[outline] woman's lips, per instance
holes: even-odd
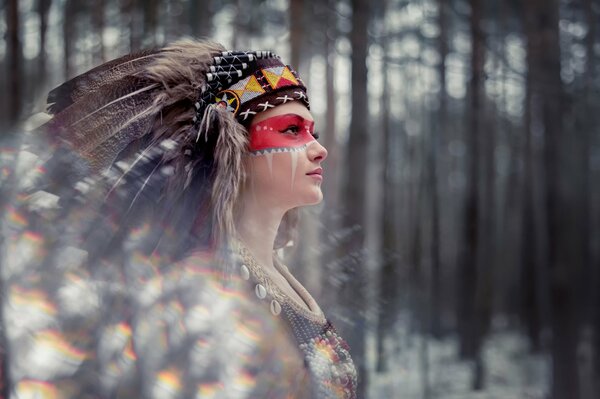
[[[322,175],[323,170],[322,168],[318,168],[306,174],[318,180],[323,180],[323,176]]]

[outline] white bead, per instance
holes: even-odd
[[[250,277],[250,273],[248,267],[244,264],[242,264],[240,268],[240,274],[243,280],[249,280]]]
[[[276,316],[278,316],[281,312],[281,306],[276,300],[272,300],[271,302],[271,306],[270,306],[272,314],[273,314]]]
[[[263,299],[266,297],[267,291],[266,293],[266,288],[262,285],[261,284],[257,284],[255,288],[255,292],[258,298]]]

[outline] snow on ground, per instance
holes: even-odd
[[[424,398],[463,399],[542,399],[548,397],[551,374],[550,358],[546,355],[531,354],[528,349],[526,338],[514,332],[500,331],[490,335],[484,344],[483,353],[485,368],[485,388],[480,391],[471,391],[473,363],[458,359],[458,343],[456,339],[435,340],[427,337],[403,334],[399,334],[396,341],[387,347],[395,355],[391,355],[389,371],[384,373],[377,373],[372,369],[369,376],[368,399],[420,399]],[[369,364],[373,365],[375,357],[374,338],[369,338]],[[428,375],[428,395],[424,395],[425,375]],[[428,365],[423,362],[424,352],[428,354]]]

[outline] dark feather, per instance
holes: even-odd
[[[138,81],[137,84],[118,84],[100,88],[98,96],[85,97],[64,110],[40,128],[54,138],[67,143],[90,162],[93,170],[99,171],[110,164],[131,142],[147,134],[151,129],[157,115],[156,98],[156,91],[160,89],[156,83]],[[136,78],[127,77],[122,80],[131,80]],[[106,99],[113,99],[106,103]]]
[[[157,50],[146,50],[121,57],[96,67],[66,82],[49,92],[47,100],[47,112],[51,114],[57,114],[85,96],[96,95],[96,91],[102,87],[113,83],[122,79],[123,77],[135,74],[150,63],[155,60],[160,51]]]

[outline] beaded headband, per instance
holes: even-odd
[[[248,125],[254,115],[290,101],[299,100],[308,108],[310,107],[306,92],[306,87],[296,72],[288,65],[283,64],[280,57],[269,51],[225,51],[214,57],[213,62],[206,74],[207,83],[199,99],[195,104],[196,112],[194,119],[195,124],[201,119],[206,107],[212,104],[217,104],[226,108],[233,113],[241,124]]]

